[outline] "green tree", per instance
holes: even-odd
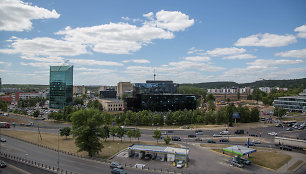
[[[4,101],[0,101],[0,109],[5,112],[7,112],[7,108],[8,110],[7,105]]]
[[[65,136],[65,139],[67,139],[67,136],[70,136],[71,130],[71,128],[69,127],[65,127],[60,129],[60,134],[61,136]]]
[[[72,122],[72,132],[75,138],[75,142],[76,146],[80,149],[77,151],[85,151],[89,153],[87,154],[91,157],[95,154],[100,152],[103,147],[103,145],[100,141],[101,135],[102,130],[103,132],[102,123],[103,125],[103,120],[99,111],[99,110],[91,108],[92,109],[85,110],[81,110],[73,113],[71,118]]]
[[[259,111],[256,107],[251,110],[250,119],[251,122],[258,122],[259,120]]]
[[[110,135],[112,135],[113,139],[114,142],[114,137],[116,136],[117,130],[115,127],[111,127],[110,130]]]
[[[83,105],[84,103],[83,99],[81,98],[83,97],[74,97],[73,100],[73,105]]]
[[[167,134],[167,137],[164,138],[165,144],[169,145],[168,144],[170,143],[171,139]]]
[[[260,99],[261,101],[261,90],[260,92],[259,88],[255,88],[253,91],[252,95],[254,100],[258,101],[257,102],[257,104]]]
[[[234,104],[232,103],[230,103],[230,104],[226,106],[226,108],[225,112],[227,121],[229,126],[233,126],[232,125],[234,119],[232,118],[232,114],[235,112],[236,108]]]
[[[210,111],[215,111],[216,110],[216,106],[213,100],[209,100],[207,103],[207,110]]]
[[[117,135],[121,140],[122,143],[122,138],[125,134],[126,133],[125,129],[119,126],[120,127],[117,127],[116,133],[117,131]]]
[[[161,131],[159,130],[154,130],[154,135],[152,137],[157,140],[157,145],[158,143],[158,141],[161,137]]]
[[[213,94],[209,93],[211,94],[206,95],[208,96],[206,97],[207,101],[211,101],[209,100],[215,101],[215,96],[214,98]]]
[[[240,92],[238,90],[237,95],[238,102],[240,100],[241,96]]]
[[[126,134],[130,140],[131,143],[131,139],[134,135],[134,130],[130,129],[126,132]]]
[[[286,114],[286,110],[280,107],[276,106],[274,109],[274,111],[273,115],[279,117],[279,119],[283,119],[281,118]]]
[[[101,103],[97,100],[92,100],[88,102],[87,107],[90,108],[95,108],[101,111],[103,111],[103,108]]]
[[[139,141],[140,136],[141,138],[141,133],[140,129],[136,128],[136,129],[134,133],[134,137],[138,139],[138,143]]]
[[[34,118],[35,117],[38,117],[40,115],[40,111],[39,110],[35,110],[33,113]]]

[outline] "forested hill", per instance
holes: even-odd
[[[262,80],[250,83],[243,83],[239,84],[235,82],[211,82],[203,83],[185,84],[181,84],[181,86],[193,86],[202,88],[206,89],[215,88],[223,88],[228,87],[226,88],[237,87],[272,87],[291,88],[296,88],[305,89],[306,87],[306,78],[301,78],[303,79],[282,80]]]

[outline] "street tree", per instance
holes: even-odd
[[[122,143],[122,138],[125,134],[126,133],[125,129],[120,126],[118,127],[117,128],[116,133],[117,131],[117,135],[121,140]]]
[[[138,143],[139,141],[139,139],[141,136],[140,128],[139,130],[137,127],[134,133],[134,137],[138,139]]]
[[[131,143],[131,139],[134,135],[134,130],[130,129],[126,132],[126,134],[130,140]]]
[[[33,112],[33,116],[36,117],[38,117],[40,113],[40,111],[36,110]]]
[[[65,136],[65,139],[67,139],[67,136],[70,136],[71,130],[71,128],[69,127],[65,127],[60,129],[60,134],[61,136]]]
[[[103,147],[104,147],[100,140],[102,134],[101,133],[103,130],[102,126],[103,122],[100,112],[96,109],[91,108],[87,110],[81,110],[73,113],[71,117],[72,123],[72,131],[73,135],[75,138],[75,143],[78,148],[79,148],[78,152],[85,151],[89,153],[87,154],[91,157],[95,154],[100,152]]]
[[[168,144],[170,143],[171,139],[167,134],[167,137],[164,138],[165,144],[169,145]]]
[[[114,137],[116,136],[117,130],[115,127],[111,127],[110,130],[110,135],[112,135],[113,139],[114,142]]]
[[[158,141],[161,137],[161,131],[159,130],[154,130],[154,135],[152,137],[157,140],[157,145],[158,143]]]

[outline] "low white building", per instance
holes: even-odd
[[[124,107],[124,102],[123,100],[113,99],[99,99],[99,102],[102,104],[104,112],[105,111],[123,111]]]

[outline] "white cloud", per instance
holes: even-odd
[[[189,49],[187,53],[188,54],[198,54],[203,52],[205,50],[201,49],[197,49],[194,47],[193,47]]]
[[[286,46],[293,43],[297,42],[296,38],[292,35],[279,35],[267,33],[263,34],[259,34],[253,35],[243,38],[238,39],[238,40],[235,44],[235,46],[254,46],[273,47],[277,47]]]
[[[193,61],[207,61],[211,60],[210,57],[202,56],[192,56],[191,57],[187,57],[183,58],[186,60]]]
[[[33,57],[21,56],[22,59],[28,60],[32,60],[42,62],[47,62],[52,63],[50,62],[57,63],[64,63],[64,58],[60,57]]]
[[[75,67],[74,70],[78,72],[79,75],[97,75],[110,73],[114,73],[115,71],[116,70],[106,69],[99,69],[101,68],[97,69],[89,68],[81,67],[77,68],[79,67]]]
[[[210,50],[206,51],[206,55],[207,54],[211,56],[215,56],[213,57],[220,56],[228,55],[239,54],[244,53],[247,51],[243,48],[240,48],[232,47],[230,48],[215,48],[214,50]]]
[[[64,41],[62,40],[58,40],[46,37],[40,37],[32,39],[26,39],[14,38],[14,36],[11,40],[11,44],[10,48],[6,49],[0,49],[0,53],[11,54],[20,54],[28,57],[33,56],[55,56],[53,57],[62,56],[74,56],[88,53],[85,46],[75,42]]]
[[[302,26],[295,28],[295,30],[293,31],[298,32],[297,36],[301,38],[306,38],[306,25],[302,25]]]
[[[203,63],[188,61],[181,61],[177,62],[170,62],[169,65],[170,69],[171,67],[177,71],[189,69],[202,71],[211,72],[215,72],[220,71],[226,69],[222,67],[219,67],[212,65],[209,63]]]
[[[42,69],[47,68],[49,68],[51,66],[58,66],[63,64],[61,63],[45,62],[29,62],[31,63],[20,62],[21,65],[26,66],[30,66],[40,68],[44,68]]]
[[[231,59],[229,60],[238,59],[252,59],[257,57],[251,54],[239,54],[237,55],[228,56],[221,58],[224,59]]]
[[[154,13],[152,12],[148,12],[150,13],[143,14],[143,17],[145,17],[149,19],[149,20],[153,20],[154,18]]]
[[[130,20],[130,18],[128,17],[121,16],[123,17],[120,18],[126,21]]]
[[[150,61],[146,59],[133,59],[129,60],[125,60],[121,62],[127,63],[129,62],[138,63],[142,63],[142,64],[146,63],[150,63]]]
[[[143,45],[147,45],[154,39],[171,39],[174,37],[173,33],[164,30],[160,28],[144,25],[140,27],[126,23],[111,23],[97,26],[77,28],[73,29],[67,26],[64,30],[55,33],[61,35],[65,35],[64,40],[88,45],[96,52],[108,53],[115,54],[128,54],[132,52],[138,51]]]
[[[194,19],[189,19],[189,16],[179,11],[166,11],[162,10],[156,13],[156,23],[157,27],[165,28],[166,29],[172,31],[183,31],[194,24]]]
[[[269,68],[274,67],[278,65],[296,64],[298,64],[304,62],[301,60],[293,60],[281,59],[277,60],[271,59],[256,59],[255,61],[247,63],[248,65],[252,65],[247,67],[250,68],[259,68],[257,69],[264,68]]]
[[[302,49],[300,50],[291,50],[289,51],[276,53],[275,56],[286,57],[302,58],[306,58],[306,49]]]
[[[1,0],[0,3],[0,31],[18,31],[31,30],[32,26],[32,24],[31,20],[36,19],[45,19],[54,18],[58,18],[61,16],[54,9],[51,11],[41,7],[33,6],[29,3],[26,3],[20,0]]]
[[[80,59],[70,59],[69,62],[70,62],[77,65],[93,65],[108,66],[123,66],[123,64],[121,63],[110,61],[102,61],[96,60]]]

